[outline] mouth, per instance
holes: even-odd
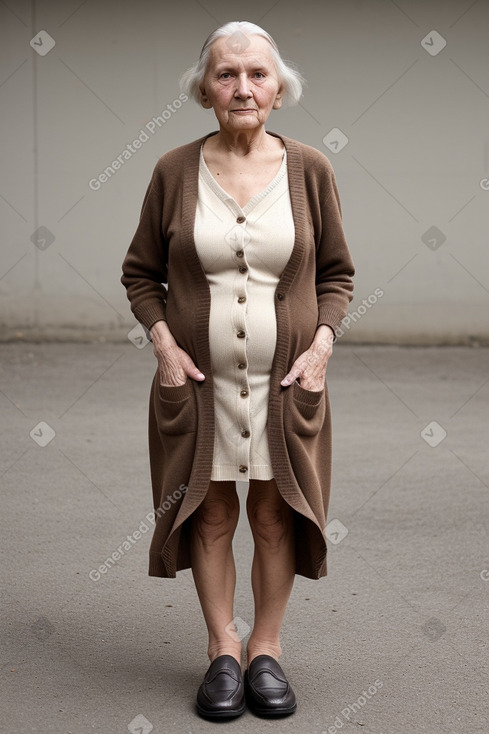
[[[254,112],[257,110],[254,108],[237,108],[230,111],[233,112],[239,113],[242,112]]]

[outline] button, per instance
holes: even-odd
[[[248,269],[246,266],[240,266],[238,269],[240,273],[246,273]]]
[[[246,301],[246,297],[245,296],[241,296],[237,298],[239,304],[240,303],[244,303]]]
[[[244,431],[241,431],[241,436],[246,438],[250,437],[250,431],[246,430],[242,430]]]
[[[283,300],[284,296],[281,292],[278,292],[277,295],[277,299],[279,300]]]
[[[239,471],[243,473],[247,472],[248,471],[248,467],[244,465],[240,465],[239,467]]]
[[[246,218],[243,216],[241,215],[237,217],[236,222],[240,224],[246,221]]]
[[[245,369],[246,367],[246,363],[239,363],[238,366],[239,369]]]
[[[244,254],[243,250],[239,250],[236,252],[236,256],[239,258],[242,258]]]
[[[243,398],[247,397],[248,395],[248,391],[246,390],[241,390],[240,392],[240,396]]]
[[[240,329],[237,333],[237,337],[240,338],[244,338],[246,335],[245,331],[241,330]]]

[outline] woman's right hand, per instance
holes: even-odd
[[[206,378],[195,365],[189,354],[179,347],[170,330],[166,322],[161,320],[153,325],[150,330],[153,344],[153,351],[156,358],[157,358],[160,384],[168,386],[177,386],[182,385],[186,382],[187,376],[200,382]]]

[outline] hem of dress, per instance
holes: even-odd
[[[211,480],[216,481],[248,481],[249,479],[268,480],[273,479],[273,472],[270,466],[264,465],[252,465],[248,472],[240,472],[238,468],[234,465],[221,465],[212,467]]]

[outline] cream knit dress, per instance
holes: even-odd
[[[195,245],[211,291],[211,306],[209,324],[209,340],[214,383],[215,433],[212,480],[273,479],[267,436],[267,419],[270,375],[276,339],[275,288],[292,251],[295,233],[288,185],[286,151],[279,171],[264,190],[251,198],[243,208],[218,184],[207,167],[201,147],[199,169],[198,198],[194,230]]]

